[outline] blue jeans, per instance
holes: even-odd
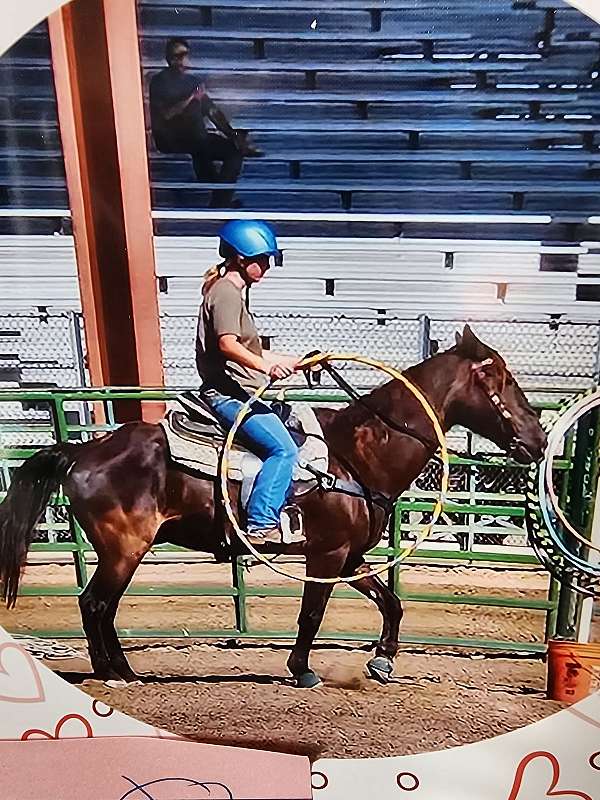
[[[281,510],[291,487],[294,469],[297,462],[298,448],[280,418],[265,404],[255,400],[250,411],[243,421],[236,435],[250,450],[262,460],[263,464],[254,481],[253,487],[247,504],[248,530],[274,526],[279,524]],[[231,428],[243,405],[241,400],[215,392],[202,395],[227,429]]]

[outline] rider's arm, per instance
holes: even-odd
[[[164,70],[152,78],[150,85],[150,104],[153,115],[168,121],[181,114],[195,100],[202,101],[206,94],[205,79],[201,76],[189,76],[186,80],[173,82],[169,77],[168,70]]]
[[[236,335],[232,334],[224,334],[219,337],[218,342],[219,349],[226,359],[232,361],[246,367],[268,374],[271,363],[264,357],[256,354],[252,352],[239,341]]]
[[[160,107],[163,117],[168,120],[182,113],[189,105],[193,100],[201,100],[205,95],[205,86],[203,82],[199,82],[192,93],[187,97],[172,105],[168,105],[164,102],[160,104]]]
[[[244,302],[240,290],[227,280],[216,283],[209,300],[209,313],[213,332],[217,339],[219,349],[225,358],[241,365],[264,373],[275,379],[286,377],[292,374],[294,367],[287,359],[283,361],[277,357],[266,360],[264,352],[258,353],[253,352],[242,343],[241,319]]]
[[[269,357],[256,355],[242,344],[234,334],[224,334],[218,338],[219,349],[227,359],[235,362],[243,366],[251,368],[264,373],[275,379],[280,379],[288,377],[294,372],[297,362],[297,358],[286,356],[278,356],[272,352]]]

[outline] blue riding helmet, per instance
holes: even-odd
[[[219,254],[225,258],[229,257],[232,251],[246,257],[265,255],[272,256],[276,265],[281,266],[283,262],[283,254],[278,245],[274,229],[264,221],[240,219],[241,220],[231,220],[224,224],[219,232],[220,241],[219,248]]]

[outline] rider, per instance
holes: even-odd
[[[298,364],[299,358],[263,350],[253,318],[245,303],[245,291],[263,279],[272,262],[281,266],[282,257],[273,228],[263,221],[247,220],[231,220],[220,229],[219,253],[224,261],[205,273],[196,339],[196,365],[202,381],[201,395],[227,429],[231,427],[243,405],[256,390],[273,379],[283,379],[292,375]],[[249,541],[254,545],[282,541],[280,515],[290,488],[298,454],[298,448],[280,418],[263,402],[255,400],[240,429],[249,447],[264,462],[255,480],[247,505],[247,531]],[[304,537],[297,533],[292,541],[301,541]]]

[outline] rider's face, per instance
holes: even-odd
[[[243,264],[245,269],[245,273],[250,284],[258,283],[262,279],[269,268],[269,257],[265,255],[266,256],[258,256],[244,259]]]

